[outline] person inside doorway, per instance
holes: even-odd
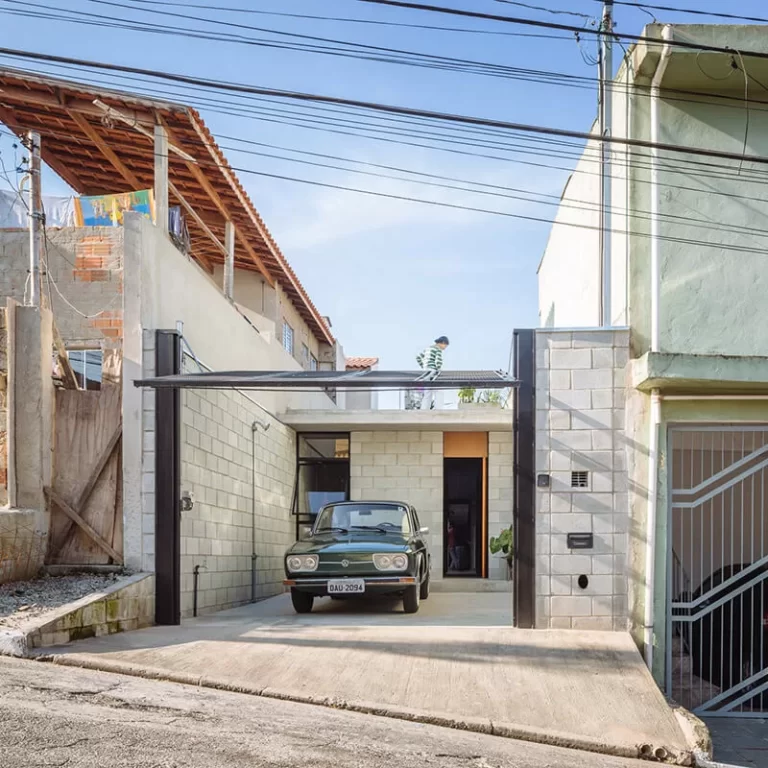
[[[443,367],[443,354],[450,342],[446,336],[439,336],[433,344],[419,354],[416,360],[421,369],[431,374],[430,378],[436,376]],[[434,390],[418,389],[409,393],[409,402],[406,406],[407,409],[420,409],[427,410],[442,408],[443,404],[442,390]]]
[[[449,514],[447,525],[447,536],[448,558],[448,572],[459,570],[459,560],[456,547],[456,535],[453,518]]]

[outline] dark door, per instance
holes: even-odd
[[[444,573],[446,577],[482,578],[483,532],[482,517],[484,513],[483,496],[483,458],[445,458],[444,463],[444,482],[443,553]]]

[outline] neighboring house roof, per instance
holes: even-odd
[[[379,363],[379,358],[373,357],[348,357],[346,360],[346,370],[362,370],[369,369],[375,366]]]
[[[98,195],[154,187],[153,131],[156,124],[165,125],[169,135],[169,203],[183,206],[193,245],[192,256],[211,273],[213,263],[224,261],[225,221],[229,217],[237,232],[235,252],[236,267],[259,271],[270,284],[277,282],[318,339],[333,344],[332,333],[291,268],[198,112],[187,106],[85,84],[34,75],[18,70],[0,67],[0,120],[20,137],[30,130],[40,132],[42,159],[80,195]]]

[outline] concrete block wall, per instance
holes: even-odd
[[[198,609],[199,614],[235,607],[252,599],[252,555],[255,537],[257,576],[256,599],[282,593],[284,552],[294,542],[295,520],[291,513],[296,463],[295,432],[267,414],[248,396],[237,391],[185,390],[182,394],[182,490],[192,491],[194,503],[192,511],[182,512],[181,535],[182,616],[191,616],[193,608],[193,568],[199,564]]]
[[[502,530],[510,527],[513,523],[514,465],[513,449],[514,445],[514,434],[510,432],[489,432],[488,480],[488,537],[498,536]],[[491,555],[489,551],[488,556],[488,579],[501,580],[507,578],[507,565],[504,557]]]
[[[72,227],[48,230],[44,252],[42,291],[50,302],[62,339],[69,345],[98,346],[105,339],[119,339],[122,335],[123,306],[122,302],[123,280],[123,227]],[[29,234],[21,230],[2,230],[0,234],[0,303],[5,304],[5,299],[10,297],[22,304],[28,287],[27,283],[29,264]],[[49,290],[46,273],[56,285]]]
[[[441,431],[375,431],[371,432],[352,432],[350,452],[351,496],[353,500],[393,500],[407,502],[416,507],[422,524],[430,529],[429,539],[432,555],[432,578],[439,579],[443,577],[443,549],[444,437]],[[513,523],[513,436],[511,432],[490,432],[489,437],[488,480],[488,536],[495,536]],[[499,580],[508,578],[506,563],[499,557],[489,556],[489,579]]]
[[[537,526],[536,564],[537,590],[536,622],[538,627],[619,630],[628,628],[627,567],[629,504],[624,410],[625,406],[624,372],[629,358],[629,335],[627,330],[546,331],[536,333],[536,473],[550,475],[549,488],[537,488],[536,512]],[[592,533],[594,548],[569,550],[567,546],[567,533]],[[573,471],[588,471],[588,488],[572,488]],[[580,576],[588,580],[586,588],[579,585]]]
[[[443,433],[434,431],[351,432],[350,456],[351,500],[392,500],[410,503],[416,508],[422,525],[431,529],[428,538],[432,556],[431,578],[442,579],[443,523]]]

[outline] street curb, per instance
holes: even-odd
[[[30,656],[34,660],[67,666],[162,681],[258,696],[273,699],[325,707],[479,733],[550,746],[631,759],[637,759],[682,766],[694,765],[693,751],[677,752],[660,745],[640,744],[625,747],[588,739],[518,725],[497,723],[481,718],[458,719],[448,716],[360,701],[349,701],[339,698],[315,697],[301,693],[281,691],[249,685],[239,685],[227,681],[104,659],[63,654],[37,652]]]

